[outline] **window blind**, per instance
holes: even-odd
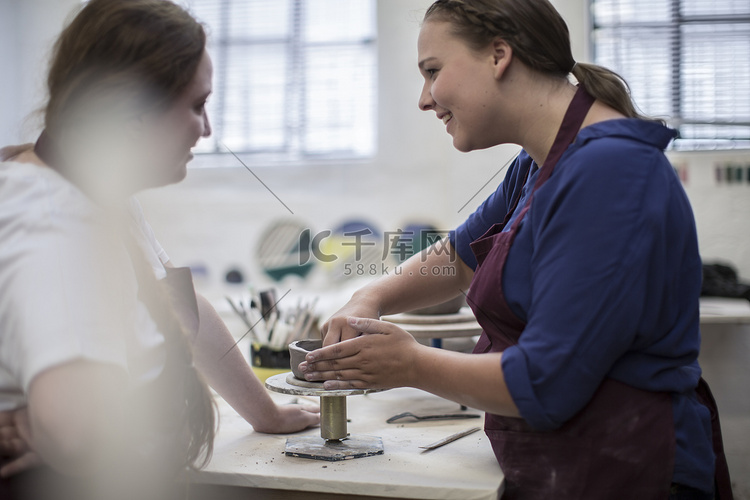
[[[750,2],[746,0],[591,0],[593,27],[592,38],[594,62],[614,70],[629,83],[634,101],[643,113],[664,119],[680,133],[673,147],[680,150],[750,148]]]
[[[208,49],[214,64],[214,90],[207,107],[213,130],[212,137],[200,141],[196,152],[252,154],[267,160],[294,161],[316,158],[360,158],[374,155],[376,139],[376,95],[377,69],[375,0],[184,0],[184,4],[208,28]]]

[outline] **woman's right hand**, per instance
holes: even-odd
[[[379,319],[380,315],[379,308],[376,301],[363,289],[358,291],[346,304],[329,318],[321,327],[321,332],[324,347],[330,345],[359,336],[361,333],[351,326],[347,318],[352,317]]]
[[[6,461],[0,469],[0,477],[6,478],[42,464],[41,458],[31,449],[31,433],[27,408],[18,409],[0,412],[0,454]]]
[[[461,260],[447,240],[440,240],[418,254],[412,256],[399,266],[399,272],[383,276],[368,284],[355,292],[350,300],[324,323],[321,329],[324,347],[360,336],[362,332],[357,331],[348,321],[349,317],[379,320],[381,315],[399,313],[444,302],[469,289],[473,276],[473,270]],[[444,271],[437,274],[425,271],[437,269]]]

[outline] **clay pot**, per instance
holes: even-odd
[[[295,377],[301,380],[305,380],[304,374],[299,371],[298,366],[301,362],[305,360],[305,356],[310,352],[322,347],[322,340],[318,339],[308,339],[304,340],[299,340],[289,344],[289,348],[291,369]]]

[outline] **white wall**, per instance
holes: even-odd
[[[50,48],[72,8],[81,3],[76,0],[0,0],[0,66],[3,70],[3,75],[0,79],[0,144],[4,145],[35,140],[38,133],[41,114],[35,112],[44,104],[45,94],[45,76]]]
[[[687,168],[687,176],[684,185],[694,210],[699,237],[701,256],[705,262],[725,261],[737,267],[743,281],[750,283],[750,180],[747,176],[750,165],[750,152],[746,151],[726,152],[672,153],[668,156],[677,169]],[[745,170],[742,183],[730,183],[716,180],[716,168],[724,168],[727,164],[742,165]]]
[[[502,174],[483,188],[516,149],[510,145],[467,154],[457,153],[434,113],[422,113],[416,106],[422,81],[416,68],[416,41],[419,20],[430,0],[378,0],[379,38],[379,147],[377,157],[369,161],[304,168],[299,166],[253,167],[254,171],[293,212],[293,216],[244,168],[191,169],[184,183],[142,194],[142,203],[159,238],[177,265],[206,263],[211,275],[201,284],[205,291],[220,298],[225,291],[221,278],[230,267],[240,267],[259,288],[271,284],[255,263],[254,253],[262,232],[273,220],[294,217],[316,230],[331,229],[347,217],[367,218],[383,230],[395,230],[414,220],[424,220],[445,229],[455,226],[494,189]],[[78,0],[0,0],[0,131],[0,144],[33,140],[39,131],[24,122],[24,118],[42,103],[46,52],[68,11]],[[714,165],[731,161],[750,165],[750,151],[727,153],[669,154],[674,164],[687,173],[686,190],[694,208],[703,260],[725,260],[735,265],[744,279],[750,281],[750,182],[739,185],[716,183]],[[732,402],[747,384],[735,384],[746,377],[746,359],[729,360],[723,353],[747,353],[747,328],[735,327],[736,339],[715,328],[704,331],[708,348],[701,358],[709,382],[714,386],[720,406],[729,409],[725,441],[733,444],[746,442],[749,430],[746,407],[734,408]],[[556,4],[570,25],[574,54],[577,60],[586,60],[585,0],[556,0]],[[750,464],[746,450],[733,450],[731,467],[741,481]],[[308,286],[326,286],[325,272],[317,270]],[[236,165],[234,158],[224,158],[221,165]],[[750,489],[746,478],[742,488]]]
[[[357,217],[367,218],[384,230],[395,230],[416,219],[445,228],[454,227],[495,187],[502,173],[482,189],[516,149],[510,145],[467,154],[456,152],[434,113],[422,113],[416,106],[422,80],[416,68],[416,43],[419,21],[430,0],[378,0],[379,38],[379,102],[378,155],[372,160],[354,163],[321,165],[311,169],[297,166],[253,167],[255,172],[294,213],[294,217],[244,168],[191,169],[187,178],[182,184],[142,194],[142,201],[156,232],[176,263],[206,262],[212,272],[210,284],[218,284],[227,268],[238,265],[257,281],[266,280],[252,257],[261,233],[274,219],[295,217],[315,230],[330,229],[346,218]],[[76,0],[0,0],[0,67],[9,69],[0,80],[0,144],[33,140],[38,132],[35,121],[25,119],[44,102],[43,79],[48,48]],[[686,188],[695,209],[702,253],[707,260],[723,259],[735,265],[744,279],[750,279],[750,226],[747,221],[750,185],[717,185],[713,179],[713,163],[729,158],[750,164],[748,151],[723,154],[708,153],[671,155],[688,173]],[[554,2],[569,24],[575,58],[586,59],[586,33],[585,0],[558,0]],[[222,165],[237,165],[231,157],[222,160]]]
[[[378,0],[379,38],[378,155],[371,160],[346,164],[320,165],[314,169],[293,166],[277,167],[252,167],[254,171],[293,212],[293,216],[246,169],[192,170],[182,184],[146,194],[141,199],[157,232],[175,261],[191,263],[200,260],[212,264],[213,285],[233,264],[247,270],[257,282],[266,280],[252,257],[263,230],[274,220],[288,218],[300,219],[314,230],[332,229],[345,219],[359,218],[371,221],[383,231],[394,231],[413,221],[424,221],[448,230],[460,222],[495,186],[489,185],[459,213],[459,209],[468,202],[518,148],[509,146],[467,155],[456,152],[440,121],[431,113],[420,112],[417,105],[422,80],[416,66],[416,41],[420,22],[429,0]],[[227,164],[236,165],[236,161],[230,158]]]
[[[13,98],[18,93],[18,86],[15,78],[9,76],[14,75],[12,70],[15,66],[16,60],[14,52],[16,36],[14,25],[15,13],[15,4],[7,0],[0,0],[0,38],[0,68],[4,68],[4,75],[0,80],[0,140],[0,144],[17,141],[15,133],[17,119],[21,111],[17,109]]]

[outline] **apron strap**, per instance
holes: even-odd
[[[530,208],[535,193],[550,177],[559,160],[575,139],[588,112],[596,99],[588,93],[581,83],[578,88],[566,112],[553,144],[538,174],[533,190],[521,212],[516,218],[511,229],[511,240],[515,238],[515,233],[526,213]]]
[[[569,146],[575,139],[582,125],[584,120],[595,100],[585,89],[581,83],[578,88],[567,110],[557,134],[554,142],[540,171],[535,184],[534,190],[538,189],[548,179],[557,163]]]

